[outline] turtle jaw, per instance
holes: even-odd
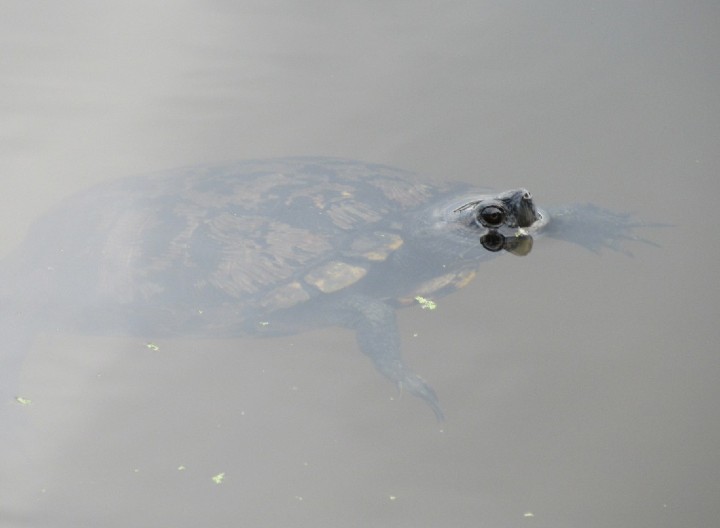
[[[540,234],[548,225],[550,221],[550,216],[548,212],[541,208],[536,208],[537,220],[530,225],[526,231],[530,234]]]

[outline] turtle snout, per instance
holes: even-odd
[[[532,196],[526,189],[519,189],[516,194],[513,201],[513,206],[517,227],[528,227],[538,220],[538,215],[533,200]]]

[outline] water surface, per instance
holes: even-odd
[[[22,456],[4,445],[0,478],[0,524],[11,526],[278,526],[639,527],[710,526],[718,517],[718,326],[717,238],[712,229],[717,191],[719,119],[718,6],[711,2],[512,2],[296,3],[270,2],[127,3],[112,7],[73,1],[42,6],[10,1],[0,21],[4,80],[0,93],[1,252],[11,252],[33,220],[69,193],[122,176],[195,163],[291,155],[331,155],[384,163],[440,178],[499,188],[528,187],[541,205],[589,201],[676,226],[644,233],[662,247],[628,244],[635,257],[605,251],[597,255],[563,242],[539,240],[529,258],[503,258],[484,264],[477,280],[430,312],[415,308],[399,313],[406,359],[437,389],[448,418],[441,426],[418,400],[399,396],[358,352],[351,332],[333,328],[276,340],[160,341],[155,352],[133,337],[65,335],[50,328],[34,345],[19,380],[22,393],[32,399]]]

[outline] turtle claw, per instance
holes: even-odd
[[[444,421],[444,414],[439,404],[438,398],[435,392],[429,384],[421,377],[410,370],[400,361],[394,361],[389,365],[376,365],[381,373],[396,383],[398,387],[401,391],[405,391],[421,399],[431,408],[439,422]]]
[[[427,382],[419,376],[413,373],[407,373],[404,379],[398,381],[398,385],[401,391],[405,390],[411,394],[422,399],[433,411],[438,422],[444,421],[444,414],[439,404],[439,401],[435,392]]]

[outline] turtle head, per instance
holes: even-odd
[[[539,218],[531,195],[526,189],[518,189],[504,192],[494,197],[484,197],[467,203],[457,208],[452,212],[459,213],[466,209],[470,209],[470,218],[465,217],[461,223],[465,223],[472,232],[476,228],[482,228],[486,230],[479,238],[480,243],[485,250],[492,252],[504,250],[517,256],[525,256],[531,252],[533,241],[532,236],[523,229],[532,226]]]
[[[465,221],[472,223],[481,228],[492,229],[499,229],[503,227],[514,228],[518,227],[523,228],[531,226],[538,218],[537,211],[530,193],[524,189],[518,189],[503,192],[497,195],[484,195],[474,200],[465,203],[456,208],[451,212],[459,214],[458,220]]]
[[[524,188],[493,194],[478,194],[457,196],[439,207],[432,216],[432,230],[436,241],[442,237],[446,243],[465,248],[458,253],[468,259],[478,249],[493,252],[504,250],[516,255],[527,255],[532,247],[532,237],[529,233],[541,217],[535,205],[531,194]],[[456,249],[445,248],[445,252],[458,254]]]

